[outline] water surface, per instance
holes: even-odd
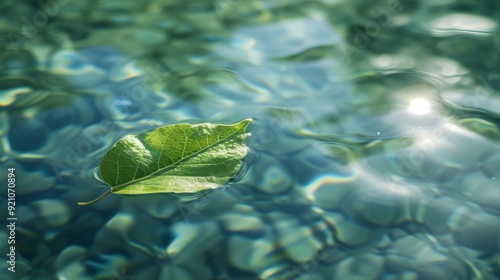
[[[382,279],[500,279],[499,255],[500,239],[500,105],[498,4],[493,1],[331,1],[251,1],[229,0],[203,1],[60,1],[5,1],[1,2],[0,33],[5,40],[0,41],[0,180],[7,183],[7,168],[16,167],[17,184],[16,191],[16,274],[8,272],[5,260],[0,264],[2,279]],[[78,207],[75,202],[93,199],[108,188],[98,178],[96,169],[103,154],[121,137],[178,122],[232,123],[247,118],[254,118],[247,143],[250,151],[240,178],[202,199],[184,203],[173,195],[111,196],[89,207]],[[0,243],[2,254],[8,251],[7,241]]]

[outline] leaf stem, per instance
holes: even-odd
[[[98,197],[90,201],[86,202],[78,202],[77,204],[81,206],[84,206],[92,204],[100,200],[106,196],[110,193],[111,193],[112,189],[111,188],[109,189],[104,193]]]

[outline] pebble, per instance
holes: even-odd
[[[390,252],[396,254],[405,256],[416,262],[423,263],[430,262],[428,263],[436,262],[446,261],[448,257],[437,251],[433,250],[433,246],[430,242],[426,242],[414,236],[410,235],[407,235],[393,242]]]
[[[460,168],[461,170],[468,169],[476,169],[480,163],[477,161],[478,155],[487,154],[491,153],[491,146],[485,143],[481,138],[475,137],[471,134],[458,132],[448,129],[443,130],[444,134],[443,145],[437,145],[430,155],[432,159],[441,163],[445,166]],[[458,175],[455,173],[450,174],[456,176]],[[474,149],[469,148],[474,146]]]
[[[175,255],[180,253],[190,244],[195,242],[197,238],[201,233],[200,228],[196,225],[191,224],[177,223],[172,230],[176,236],[174,240],[170,244],[166,250],[169,255]]]
[[[484,174],[484,173],[479,170],[475,169],[476,170],[463,174],[461,179],[458,183],[455,189],[462,194],[466,196],[471,197],[475,196],[477,194],[477,190],[480,184],[487,180],[487,179]]]
[[[92,263],[92,267],[98,268],[99,272],[95,275],[93,275],[93,279],[105,279],[124,278],[130,274],[127,271],[127,266],[129,262],[126,255],[120,254],[116,254],[110,253],[112,254],[108,254],[100,255],[97,261]]]
[[[306,170],[310,170],[311,175],[317,174],[321,172],[325,172],[329,173],[333,170],[341,169],[341,165],[338,165],[336,161],[332,160],[333,154],[329,146],[323,144],[319,142],[312,142],[308,148],[293,156],[297,159],[290,164],[293,165],[293,162],[297,162],[297,165],[294,165],[294,170],[301,171],[301,173]],[[348,172],[351,170],[344,170]]]
[[[290,189],[292,185],[291,175],[286,166],[280,161],[274,157],[265,154],[261,154],[254,165],[253,173],[256,181],[255,188],[265,193],[270,194],[276,194],[284,192]]]
[[[258,273],[263,271],[268,267],[278,264],[283,260],[283,257],[276,253],[276,247],[269,239],[265,238],[254,239],[248,238],[238,235],[233,235],[229,237],[228,244],[228,248],[229,252],[228,257],[231,264],[240,269],[247,271],[252,271]]]
[[[457,208],[460,207],[460,202],[454,199],[447,197],[442,197],[435,199],[422,199],[420,203],[416,206],[414,216],[415,221],[424,224],[428,228],[434,233],[443,233],[449,231],[447,224],[448,220]]]
[[[105,79],[105,72],[101,69],[94,66],[87,61],[87,59],[77,52],[64,48],[53,53],[48,62],[48,70],[50,74],[60,75],[66,79],[69,87],[88,88],[97,85]]]
[[[118,213],[105,224],[105,227],[111,230],[116,232],[125,233],[129,231],[133,226],[134,224],[134,220],[132,216],[130,214],[126,213]]]
[[[352,247],[364,245],[370,242],[373,237],[373,231],[369,230],[369,229],[362,226],[356,224],[352,221],[346,220],[342,220],[335,224],[336,234],[339,241],[348,246],[354,246]]]
[[[57,185],[56,178],[52,177],[47,177],[41,170],[36,172],[30,172],[28,176],[19,176],[17,179],[17,185],[28,186],[30,187],[16,188],[17,195],[26,195],[44,191],[51,189]],[[23,172],[22,169],[17,169],[16,167],[16,172]]]
[[[264,225],[262,221],[258,218],[253,216],[244,215],[237,213],[223,213],[218,219],[222,222],[224,229],[230,232],[259,235],[263,233],[264,229]]]
[[[308,148],[312,142],[308,141],[304,141],[304,138],[297,137],[296,135],[290,135],[278,129],[274,130],[271,126],[270,131],[274,133],[273,141],[270,141],[265,147],[266,151],[270,152],[274,155],[288,155],[296,153]]]
[[[60,227],[66,224],[70,220],[72,216],[72,212],[70,208],[63,202],[59,200],[53,199],[45,199],[32,203],[31,206],[34,210],[38,217],[42,219],[45,224],[50,227]]]
[[[388,235],[387,235],[382,236],[382,237],[377,244],[377,248],[382,249],[382,250],[385,249],[389,248],[392,242]]]
[[[359,195],[359,197],[355,199],[352,210],[354,211],[354,215],[361,221],[372,225],[381,226],[387,226],[391,224],[395,219],[398,212],[398,207],[396,206],[396,202],[394,198],[390,196],[386,196],[374,195],[366,193]]]
[[[70,125],[73,123],[78,123],[75,118],[76,112],[70,107],[58,107],[46,112],[45,111],[40,114],[41,119],[45,123],[47,127],[51,128],[53,130],[58,130]]]
[[[448,270],[444,265],[446,264],[444,263],[439,264],[441,265],[432,265],[418,266],[416,269],[417,275],[417,279],[468,279],[466,278],[458,278],[453,272]]]
[[[453,230],[453,235],[457,243],[464,246],[472,249],[490,252],[496,252],[500,250],[500,218],[495,216],[479,212],[481,210],[469,209],[464,206],[454,213],[454,214],[450,219],[448,223],[449,227]]]
[[[3,69],[8,70],[18,70],[27,71],[36,69],[38,64],[37,60],[35,56],[32,52],[25,50],[17,50],[15,55],[3,55],[0,59],[0,64]]]
[[[229,192],[229,188],[237,186],[235,185],[225,188],[221,188],[213,190],[208,192],[207,195],[189,203],[185,203],[184,205],[190,205],[195,208],[195,213],[197,209],[203,217],[212,216],[217,216],[221,213],[225,213],[235,205],[239,198],[235,197],[235,195]],[[251,214],[256,214],[255,212]]]
[[[209,267],[213,265],[212,263],[208,264],[204,256],[202,256],[198,259],[191,259],[190,258],[188,262],[182,264],[185,269],[189,272],[192,278],[198,280],[211,279],[215,279],[214,272],[213,270]]]
[[[500,215],[500,205],[499,201],[500,197],[500,190],[499,186],[500,184],[500,180],[486,180],[480,183],[479,183],[475,191],[469,194],[469,198],[473,201],[477,203],[481,206],[486,210],[491,210],[492,214]]]
[[[386,270],[391,272],[404,274],[407,270],[408,269],[413,267],[413,265],[406,256],[399,255],[398,252],[393,253],[389,253],[385,254],[385,260]],[[398,279],[400,278],[395,278]],[[415,279],[410,279],[413,280]]]
[[[158,237],[158,232],[151,230],[157,226],[153,218],[140,212],[127,212],[127,209],[121,209],[117,214],[107,221],[104,226],[99,229],[95,237],[94,246],[98,246],[100,251],[111,251],[119,249],[138,258],[143,257],[147,255],[156,257],[161,251],[153,247]],[[93,223],[97,218],[95,214],[88,220],[83,221],[87,223]],[[123,244],[128,244],[128,246],[123,247]],[[163,253],[162,258],[167,253]]]
[[[211,221],[195,224],[191,224],[180,222],[175,224],[172,230],[176,238],[170,243],[166,249],[166,253],[174,259],[175,263],[183,263],[196,256],[202,255],[205,251],[218,245],[223,237],[218,230],[217,222]]]
[[[300,225],[297,220],[288,215],[277,212],[275,212],[268,215],[273,220],[273,224],[276,230],[279,245],[283,248],[287,255],[291,259],[295,262],[301,263],[309,261],[313,259],[318,251],[322,248],[322,244],[312,235],[312,230],[308,227],[304,225]]]
[[[20,152],[31,152],[41,148],[46,145],[49,138],[49,134],[47,129],[44,124],[36,120],[30,119],[18,118],[10,124],[10,129],[8,133],[8,138],[10,147],[14,150]]]
[[[74,245],[70,245],[63,250],[57,257],[55,262],[55,266],[57,273],[59,279],[86,279],[85,268],[83,261],[85,255],[87,251],[87,249],[81,246]]]
[[[183,268],[178,266],[166,265],[161,268],[158,277],[155,279],[176,279],[189,280],[193,279],[189,273],[184,269]]]
[[[232,265],[239,269],[247,271],[251,270],[255,264],[253,264],[252,253],[256,253],[252,249],[253,244],[254,240],[250,238],[244,237],[240,235],[231,235],[228,240],[229,261]],[[263,244],[259,244],[261,248]],[[273,248],[269,245],[269,249]],[[269,254],[270,252],[273,250],[269,250]]]
[[[127,204],[131,204],[135,208],[144,212],[153,217],[162,219],[166,219],[170,217],[179,211],[178,202],[179,199],[172,195],[168,194],[160,194],[158,195],[154,195],[134,196],[126,197],[126,200],[124,200]]]
[[[482,163],[481,168],[487,178],[498,178],[500,181],[500,154],[498,151],[494,152]]]
[[[372,280],[379,279],[382,273],[384,266],[384,261],[383,257],[371,254],[364,255],[360,255],[345,259],[335,266],[335,273],[333,279],[365,280]]]
[[[308,186],[304,187],[305,194],[309,197],[314,201],[315,205],[321,208],[329,210],[334,210],[339,208],[344,198],[356,187],[353,183],[349,182],[351,178],[347,178],[342,176],[324,175],[311,182]]]

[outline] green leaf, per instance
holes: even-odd
[[[245,119],[235,124],[229,125],[204,123],[193,125],[184,123],[164,126],[147,133],[135,135],[129,135],[116,142],[112,148],[104,155],[100,164],[100,173],[105,182],[109,184],[111,188],[105,193],[92,201],[77,203],[81,205],[87,205],[95,202],[112,192],[116,194],[143,194],[172,192],[177,193],[193,193],[222,186],[230,179],[236,175],[240,168],[242,160],[247,153],[247,149],[243,142],[248,135],[246,129],[252,119]]]

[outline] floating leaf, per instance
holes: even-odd
[[[246,129],[252,119],[246,119],[235,124],[229,125],[204,123],[195,125],[187,124],[176,124],[164,126],[144,134],[129,135],[116,142],[112,148],[104,155],[99,167],[102,178],[112,187],[105,193],[92,201],[79,203],[79,205],[87,205],[95,202],[112,192],[118,194],[143,194],[172,192],[177,193],[193,193],[208,189],[213,189],[225,184],[228,180],[236,175],[247,152],[246,146],[242,143],[248,135]]]

